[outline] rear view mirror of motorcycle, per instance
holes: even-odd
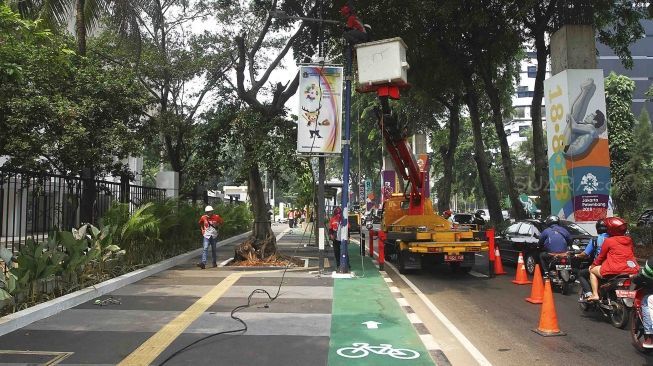
[[[574,251],[580,251],[580,247],[578,245],[574,244],[573,243],[572,248]]]

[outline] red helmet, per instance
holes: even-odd
[[[628,223],[624,219],[617,217],[609,217],[603,220],[607,229],[607,233],[611,236],[624,236],[628,229]]]
[[[339,207],[335,207],[333,211],[333,215],[337,215],[342,213],[342,209]]]
[[[344,5],[340,10],[341,15],[346,16],[350,15],[351,14],[351,10],[348,5]]]

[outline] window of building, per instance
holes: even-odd
[[[537,56],[535,51],[527,51],[526,53],[526,57],[529,58],[533,59]]]
[[[520,98],[533,97],[533,91],[529,91],[528,88],[528,86],[518,86],[517,91],[517,97]]]
[[[516,108],[515,106],[512,114],[513,118],[519,119],[523,119],[526,118],[526,107],[522,106],[517,106]]]
[[[530,126],[520,126],[519,129],[519,136],[522,137],[526,138],[527,137],[530,130]]]
[[[537,71],[537,67],[535,66],[528,66],[527,69],[528,78],[535,78],[536,76]]]

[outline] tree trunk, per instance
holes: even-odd
[[[541,109],[544,90],[544,80],[546,76],[546,71],[548,51],[546,45],[544,31],[535,34],[535,43],[537,59],[537,71],[535,80],[534,93],[531,106],[533,145],[535,172],[535,180],[540,197],[540,208],[542,212],[542,216],[548,216],[550,213],[550,197],[549,184],[548,163],[544,138]]]
[[[512,208],[514,218],[518,220],[526,218],[525,212],[517,191],[515,187],[515,181],[509,144],[508,144],[504,126],[502,114],[501,101],[498,90],[494,87],[491,78],[484,79],[485,88],[489,98],[492,111],[492,118],[499,141],[502,161],[502,166],[508,194]]]
[[[491,176],[482,137],[482,124],[480,119],[478,102],[479,100],[478,95],[473,85],[473,80],[469,74],[464,79],[466,94],[466,100],[469,110],[472,127],[474,143],[474,159],[476,163],[480,181],[483,190],[490,215],[490,219],[495,225],[503,221],[503,217],[496,188]]]
[[[442,212],[450,209],[451,204],[451,188],[453,180],[453,167],[456,150],[458,143],[460,128],[460,102],[458,98],[455,98],[451,105],[447,106],[449,113],[449,127],[448,146],[440,146],[440,152],[443,163],[443,177],[440,181],[438,192],[438,211]]]
[[[85,4],[85,0],[76,0],[76,17],[75,28],[76,30],[78,54],[81,56],[86,56],[86,36],[85,17],[84,12]]]

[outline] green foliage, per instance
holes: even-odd
[[[632,135],[633,143],[628,152],[628,159],[625,165],[624,170],[623,182],[618,185],[620,193],[628,198],[622,203],[627,217],[635,218],[640,214],[643,209],[653,206],[653,143],[653,133],[650,120],[646,109],[642,109],[642,112],[634,129]]]
[[[613,195],[617,209],[622,216],[625,215],[625,210],[629,209],[629,201],[633,199],[631,191],[627,186],[625,180],[626,172],[626,168],[630,155],[630,150],[633,145],[633,130],[635,123],[635,118],[631,110],[632,96],[636,84],[629,77],[622,75],[616,75],[613,71],[605,80],[606,101],[609,137],[609,144],[611,163],[611,173],[613,185]]]
[[[9,155],[11,165],[27,168],[55,169],[61,172],[79,172],[83,167],[92,168],[99,173],[114,172],[123,168],[114,161],[139,153],[144,139],[141,117],[146,100],[143,88],[134,82],[135,78],[131,68],[122,67],[96,58],[79,57],[73,52],[71,40],[50,34],[47,30],[41,28],[39,23],[23,20],[3,5],[0,9],[0,36],[3,46],[0,50],[0,81],[3,86],[0,92],[0,130],[4,131],[0,138],[0,155]]]

